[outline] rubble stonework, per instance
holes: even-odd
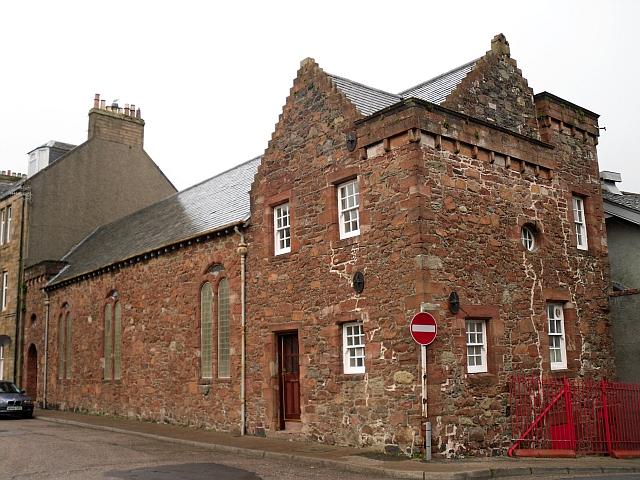
[[[513,375],[610,377],[615,371],[608,306],[609,283],[606,238],[597,160],[597,115],[545,92],[534,96],[511,56],[504,36],[497,36],[488,52],[442,104],[384,94],[387,106],[368,116],[311,58],[303,61],[250,190],[250,222],[242,229],[246,238],[246,432],[251,435],[282,436],[334,444],[420,451],[424,442],[421,426],[424,413],[433,426],[433,452],[447,456],[504,454],[511,441],[507,377]],[[51,303],[49,402],[59,407],[230,430],[241,429],[242,290],[237,236],[230,235],[181,246],[176,252],[102,269],[82,280],[47,287]],[[205,272],[211,264],[223,264],[232,285],[232,377],[200,382],[200,290]],[[123,380],[105,382],[101,326],[105,301],[115,288],[123,305]],[[74,316],[74,370],[71,380],[58,380],[56,318],[67,303]],[[359,235],[341,239],[338,199],[339,185],[356,180],[359,188]],[[563,305],[567,369],[551,370],[547,306],[550,302]],[[364,372],[344,373],[343,325],[361,321],[365,338]],[[430,312],[439,324],[436,340],[427,347],[426,388],[422,388],[421,347],[412,340],[409,327],[412,317],[422,310]],[[486,372],[470,374],[467,365],[466,320],[484,320],[486,327]],[[291,252],[275,254],[274,211],[289,204]],[[572,196],[584,199],[588,249],[576,247]],[[535,235],[535,248],[525,249],[520,235],[525,226]],[[298,345],[299,356],[287,361],[285,340]],[[293,379],[284,376],[285,361],[300,362]],[[453,314],[447,302],[452,291],[460,297],[460,310]],[[33,297],[26,306],[44,316],[42,298]],[[364,289],[359,293],[354,287],[354,273],[364,274]],[[289,410],[298,401],[299,413]]]

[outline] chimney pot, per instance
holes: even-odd
[[[11,170],[7,170],[7,175],[11,176]]]
[[[136,112],[136,118],[141,118],[141,111],[139,107]]]
[[[135,117],[135,105],[133,104],[131,104],[130,109],[130,113],[132,117]]]
[[[124,114],[127,116],[131,115],[130,114],[129,105],[128,103],[126,104],[125,105],[124,110]]]
[[[94,101],[94,108],[99,108],[100,94],[95,94]]]
[[[117,109],[117,113],[121,114],[123,113],[123,109],[124,108],[120,107]]]
[[[105,100],[103,100],[105,99],[101,100],[100,105],[100,109],[103,109],[104,111],[105,107]]]

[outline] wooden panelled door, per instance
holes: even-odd
[[[285,429],[285,422],[300,420],[300,385],[299,362],[299,349],[297,332],[293,333],[282,334],[278,336],[279,358],[280,384],[280,428]]]

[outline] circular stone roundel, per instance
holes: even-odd
[[[353,277],[353,287],[354,289],[357,293],[361,293],[364,289],[364,275],[360,272],[356,272]]]

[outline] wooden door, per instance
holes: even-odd
[[[285,421],[300,421],[300,386],[298,337],[297,332],[279,335],[279,359],[280,381],[280,409],[281,413],[280,424],[281,429],[285,429]]]

